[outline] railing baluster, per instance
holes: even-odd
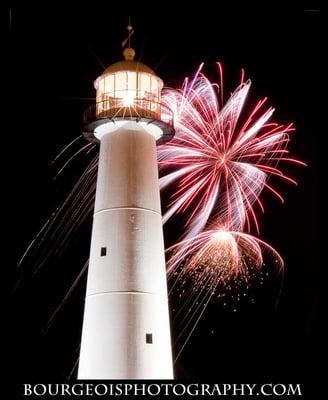
[[[100,118],[108,118],[125,115],[126,118],[136,118],[159,119],[171,127],[173,127],[174,118],[173,117],[173,111],[161,103],[154,102],[150,100],[136,98],[134,101],[134,106],[124,108],[122,103],[123,99],[117,98],[110,99],[108,98],[90,106],[85,112],[83,118],[85,125]],[[125,112],[120,113],[120,110],[124,110],[126,108],[130,109],[129,113],[125,114]]]

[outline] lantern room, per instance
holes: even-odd
[[[135,52],[133,48],[129,47],[123,50],[124,60],[115,63],[109,66],[96,80],[94,84],[96,91],[96,104],[89,108],[85,114],[84,119],[87,126],[85,132],[87,136],[93,138],[94,129],[108,122],[112,122],[126,120],[134,120],[148,124],[153,124],[162,130],[160,143],[171,139],[174,134],[173,123],[173,113],[169,108],[161,103],[161,91],[163,87],[163,81],[157,76],[153,70],[144,64],[134,60]]]
[[[160,95],[163,84],[162,80],[146,65],[134,60],[135,52],[133,48],[126,48],[123,53],[125,60],[116,63],[108,67],[103,73],[95,82],[95,87],[97,91],[96,99],[98,116],[106,115],[135,116],[155,117],[159,115],[160,111]]]

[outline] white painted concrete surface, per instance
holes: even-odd
[[[135,122],[127,122],[116,129],[109,129],[107,135],[103,130],[99,138],[101,142],[95,207],[82,337],[78,375],[78,379],[173,379],[173,374],[164,251],[155,138],[152,132],[143,124]],[[101,256],[102,248],[106,255]]]

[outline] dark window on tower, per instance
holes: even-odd
[[[101,247],[101,256],[106,256],[107,250],[107,248],[105,247]]]
[[[146,343],[148,344],[152,344],[153,342],[153,337],[151,333],[146,333]]]

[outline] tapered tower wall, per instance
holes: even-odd
[[[173,374],[165,263],[155,138],[145,124],[131,121],[122,124],[117,130],[102,131],[100,139],[100,149],[96,195],[85,308],[78,375],[78,379],[172,379]]]

